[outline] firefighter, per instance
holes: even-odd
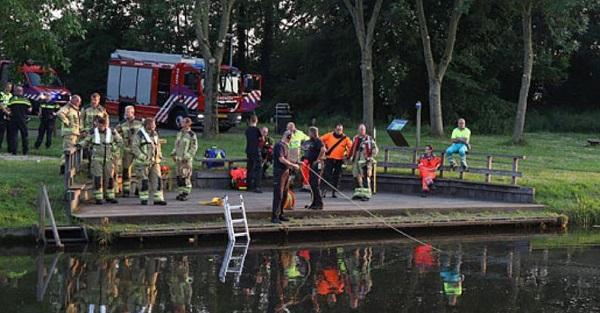
[[[52,138],[54,131],[55,127],[55,123],[57,112],[60,106],[56,103],[42,103],[40,106],[40,110],[38,114],[40,118],[40,124],[38,130],[38,134],[37,139],[35,145],[35,149],[39,149],[42,143],[44,136],[46,136],[46,148],[49,148],[52,144]]]
[[[181,124],[181,130],[177,135],[174,148],[171,154],[176,164],[177,178],[177,182],[179,194],[176,199],[180,201],[185,201],[187,200],[192,188],[192,184],[191,180],[193,167],[192,163],[198,147],[198,144],[196,134],[191,130],[192,122],[191,118],[184,118]]]
[[[116,128],[120,133],[124,143],[121,162],[119,167],[122,173],[122,180],[123,196],[126,197],[130,195],[131,191],[131,183],[132,185],[131,173],[134,156],[132,150],[133,139],[142,126],[142,122],[135,119],[135,110],[133,106],[127,106],[125,109],[125,120]]]
[[[140,200],[142,205],[147,205],[151,188],[154,195],[154,205],[167,205],[164,199],[162,187],[160,163],[162,158],[161,146],[156,128],[156,124],[154,118],[148,118],[143,121],[143,126],[133,138],[132,151],[135,156],[134,161],[134,165],[136,173],[136,177],[141,181],[141,187],[139,193]]]
[[[117,132],[108,127],[108,121],[104,118],[98,118],[96,122],[97,126],[79,143],[83,147],[91,148],[91,173],[94,183],[94,195],[96,204],[103,204],[104,200],[111,203],[119,203],[115,198],[115,181],[114,158],[114,152],[115,148],[122,144],[122,138]]]
[[[18,143],[17,142],[18,135],[20,132],[22,144],[22,151],[25,156],[28,152],[28,138],[27,119],[28,113],[32,111],[31,104],[29,100],[23,96],[23,87],[19,86],[16,86],[13,97],[10,100],[7,105],[9,111],[8,134],[9,152],[16,156]]]
[[[78,141],[80,134],[80,114],[79,109],[81,102],[81,97],[78,95],[73,95],[68,103],[65,105],[58,111],[57,116],[62,121],[61,135],[63,139],[63,150],[71,149],[75,147]],[[62,174],[64,171],[65,161],[63,152],[62,156],[61,169]]]
[[[12,88],[12,83],[8,82],[4,85],[4,89],[0,93],[0,148],[1,148],[6,134],[7,136],[8,118],[8,111],[7,106],[9,102],[13,95],[11,94]],[[8,145],[8,139],[7,142]]]
[[[94,121],[99,118],[103,118],[108,120],[109,116],[104,107],[100,105],[100,93],[93,93],[90,98],[90,106],[84,109],[81,115],[82,124],[83,128],[82,128],[84,136],[90,130],[95,127]]]
[[[357,187],[354,193],[353,198],[366,201],[370,199],[371,195],[371,178],[373,174],[373,169],[376,155],[378,154],[378,148],[374,139],[366,133],[366,127],[364,124],[360,124],[358,128],[358,134],[354,137],[352,145],[352,151],[350,155],[352,161],[353,167],[352,169],[354,178],[356,179]]]

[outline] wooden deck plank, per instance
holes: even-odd
[[[175,217],[179,216],[218,217],[223,215],[222,207],[200,205],[200,201],[209,201],[214,197],[221,197],[228,194],[231,203],[239,203],[239,193],[243,195],[249,217],[269,216],[271,209],[272,194],[266,192],[262,194],[229,190],[194,190],[189,201],[181,202],[174,199],[176,194],[172,192],[166,193],[167,206],[140,205],[138,198],[119,198],[120,203],[99,205],[85,203],[81,205],[78,212],[72,215],[80,219],[121,218],[131,217],[132,219],[152,216]],[[485,210],[540,210],[545,206],[533,204],[496,202],[432,196],[425,198],[413,195],[378,193],[369,202],[357,202],[363,207],[377,214],[396,214],[400,212],[413,210],[420,211]],[[296,210],[286,212],[292,216],[334,214],[360,214],[364,211],[341,197],[336,199],[328,198],[324,199],[326,209],[322,211],[315,211],[304,209],[304,205],[310,203],[310,193],[297,192]]]

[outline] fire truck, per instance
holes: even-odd
[[[106,95],[107,99],[106,106],[108,112],[123,118],[125,106],[132,105],[136,108],[136,116],[143,118],[148,117],[154,117],[157,123],[177,128],[185,117],[190,117],[195,125],[201,125],[204,119],[205,99],[203,92],[204,82],[205,64],[203,59],[176,54],[157,53],[136,51],[116,50],[111,56],[109,63]],[[218,87],[218,108],[219,128],[224,131],[240,123],[243,113],[254,111],[260,105],[261,95],[261,75],[249,74],[243,75],[240,70],[232,66],[222,65]]]
[[[32,110],[34,114],[38,111],[41,103],[51,103],[66,104],[70,99],[71,93],[64,85],[58,76],[57,72],[51,67],[45,67],[32,61],[28,61],[17,69],[13,74],[13,62],[9,60],[4,60],[0,59],[0,79],[1,85],[9,81],[23,85],[24,91],[24,96],[30,99],[33,107]],[[10,77],[16,72],[17,77]]]

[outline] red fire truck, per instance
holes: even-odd
[[[108,71],[106,108],[110,114],[118,114],[122,119],[125,106],[132,105],[136,107],[136,117],[155,117],[158,123],[176,127],[184,117],[191,117],[195,124],[202,124],[205,104],[203,91],[205,63],[203,59],[175,54],[169,54],[137,51],[117,50],[111,54]],[[242,113],[254,111],[260,104],[261,94],[261,75],[249,74],[243,75],[238,68],[222,65],[219,84],[218,107],[219,126],[221,130],[226,130],[240,123]]]

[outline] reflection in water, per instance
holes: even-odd
[[[77,313],[224,312],[452,312],[454,306],[462,312],[600,312],[600,268],[597,262],[600,250],[592,247],[577,249],[534,249],[528,239],[518,241],[471,243],[439,245],[447,253],[438,254],[428,245],[391,244],[330,246],[318,248],[290,248],[271,250],[247,249],[231,247],[223,256],[201,251],[182,251],[166,255],[153,251],[139,251],[132,254],[101,255],[86,253],[39,258],[39,277],[24,267],[25,275],[10,275],[0,268],[0,308],[12,307],[16,311],[61,312]],[[244,269],[222,283],[223,264],[235,271],[241,265]],[[41,302],[34,302],[36,284],[40,292],[47,285]],[[28,296],[33,300],[18,298]]]

